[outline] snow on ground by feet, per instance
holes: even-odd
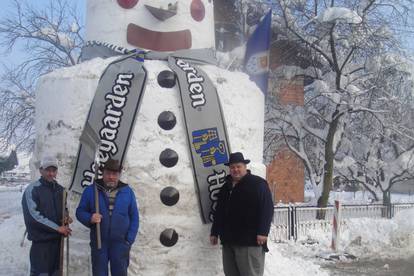
[[[348,220],[341,231],[340,252],[346,252],[354,255],[360,259],[404,260],[414,257],[414,208],[399,212],[393,219],[376,219],[364,218]],[[313,275],[318,276],[333,275],[325,268],[329,262],[317,257],[330,251],[331,231],[326,231],[315,229],[306,235],[302,235],[297,242],[291,241],[285,241],[278,243],[269,240],[270,252],[266,254],[265,276],[308,276]],[[26,240],[24,246],[20,248],[20,244],[24,231],[24,225],[21,210],[21,199],[22,193],[18,191],[0,191],[0,270],[2,275],[27,275],[30,242]],[[72,251],[71,263],[76,261],[76,252]],[[381,267],[385,264],[378,262]],[[308,241],[317,242],[312,244]]]

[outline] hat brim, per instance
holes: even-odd
[[[102,169],[103,170],[111,171],[116,172],[121,172],[123,168],[121,166],[120,168],[106,167],[103,166]]]
[[[50,167],[52,167],[56,169],[58,169],[58,165],[56,164],[45,164],[40,167],[42,169],[46,169]]]
[[[246,159],[243,161],[232,162],[224,163],[225,166],[230,166],[231,164],[240,163],[249,164],[250,162],[250,160],[248,159]]]

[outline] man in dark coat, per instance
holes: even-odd
[[[108,261],[110,264],[112,276],[122,276],[127,275],[127,271],[129,264],[129,255],[130,249],[136,238],[139,225],[139,215],[135,196],[133,190],[126,184],[119,180],[120,177],[121,167],[118,160],[109,159],[105,164],[103,170],[103,176],[102,180],[97,180],[93,185],[86,187],[83,193],[78,207],[76,211],[76,217],[82,224],[90,228],[92,267],[94,276],[108,276]],[[100,222],[102,245],[101,249],[97,249],[96,230],[96,224]],[[99,198],[100,213],[96,213],[95,207],[94,190],[94,185],[97,185]]]
[[[274,208],[271,194],[265,179],[250,173],[246,166],[251,161],[244,158],[243,153],[237,152],[230,155],[229,163],[225,164],[229,166],[230,172],[226,180],[219,193],[216,211],[214,215],[214,221],[212,225],[210,239],[211,244],[216,245],[219,237],[223,246],[222,250],[223,256],[223,265],[225,276],[258,276],[263,275],[265,254],[267,250],[267,237],[270,229]]]
[[[62,236],[69,236],[72,230],[62,222],[63,212],[63,196],[64,188],[56,182],[58,167],[56,159],[49,157],[45,157],[41,162],[39,170],[41,175],[40,179],[32,183],[26,188],[22,199],[22,203],[24,219],[28,235],[28,239],[32,241],[30,252],[30,275],[33,276],[43,275],[52,276],[58,275],[60,262],[60,243]],[[71,222],[69,217],[65,216],[66,221]]]

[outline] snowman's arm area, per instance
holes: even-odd
[[[87,227],[91,227],[92,226],[91,222],[91,218],[93,213],[93,211],[90,206],[92,206],[91,201],[93,201],[93,190],[90,185],[83,191],[82,196],[78,206],[76,210],[76,216],[77,220]]]
[[[135,195],[132,189],[130,189],[131,198],[130,201],[129,210],[130,224],[126,238],[129,244],[133,244],[136,238],[138,232],[139,224],[139,213],[138,209]]]

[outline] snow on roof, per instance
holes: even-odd
[[[16,148],[14,144],[8,144],[4,139],[0,138],[0,158],[7,158],[10,154]]]

